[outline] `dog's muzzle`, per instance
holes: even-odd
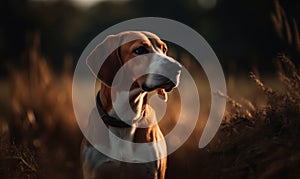
[[[177,87],[179,83],[182,66],[181,64],[176,61],[172,58],[164,55],[158,54],[154,54],[148,69],[148,75],[145,82],[142,85],[142,89],[145,91],[151,91],[157,89],[163,89],[167,92],[171,91],[173,88]]]

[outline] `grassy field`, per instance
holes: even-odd
[[[283,55],[278,57],[278,77],[265,77],[264,81],[273,88],[270,88],[262,83],[258,77],[252,73],[248,76],[236,78],[232,75],[227,75],[228,101],[226,113],[220,129],[211,143],[203,149],[197,148],[203,127],[206,121],[209,108],[209,88],[203,74],[195,73],[194,78],[199,81],[198,87],[200,92],[201,106],[199,121],[189,140],[178,150],[169,156],[167,178],[217,178],[222,177],[226,178],[257,177],[265,178],[272,177],[285,177],[294,178],[299,174],[300,158],[300,146],[298,142],[300,131],[300,76],[299,71],[290,59]],[[0,174],[5,178],[81,178],[81,172],[79,154],[82,136],[77,126],[72,108],[71,93],[72,74],[71,59],[66,58],[64,71],[57,75],[50,67],[36,48],[32,48],[28,55],[30,69],[12,70],[10,81],[1,81],[1,138],[0,142],[1,154]],[[176,92],[170,96],[168,114],[160,124],[165,134],[176,124],[177,110],[180,105],[176,100]]]

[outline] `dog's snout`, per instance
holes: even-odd
[[[175,60],[171,58],[169,58],[168,60],[167,58],[167,63],[164,65],[166,65],[165,69],[168,70],[166,71],[172,75],[176,75],[181,72],[182,66],[180,63]]]
[[[182,65],[177,61],[172,58],[173,57],[166,56],[164,60],[166,62],[168,62],[166,64],[171,67],[174,71],[180,71],[182,69]]]
[[[146,91],[150,91],[158,88],[162,88],[166,90],[167,92],[178,86],[182,67],[182,65],[171,57],[159,54],[154,54],[148,69],[148,73],[149,73],[146,80],[142,85],[142,89]]]
[[[182,67],[182,65],[178,62],[174,60],[176,62],[173,63],[174,67],[173,66],[174,71],[181,71]]]

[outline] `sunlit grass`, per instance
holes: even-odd
[[[27,58],[28,64],[19,69],[11,69],[11,74],[8,87],[9,91],[6,97],[5,106],[9,108],[9,113],[1,119],[2,128],[1,136],[3,151],[7,148],[8,152],[0,159],[6,162],[9,169],[8,177],[12,178],[20,176],[25,171],[29,171],[29,179],[33,176],[42,176],[46,175],[50,178],[59,176],[63,178],[74,176],[78,177],[81,171],[79,169],[79,149],[81,136],[77,126],[73,111],[71,96],[72,72],[72,60],[68,57],[64,59],[65,66],[62,72],[58,74],[53,70],[47,62],[46,58],[41,55],[39,49],[39,37],[37,34],[33,40],[33,46],[29,48]],[[29,157],[31,155],[36,157]]]

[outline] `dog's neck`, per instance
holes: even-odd
[[[147,97],[148,93],[133,87],[131,91],[130,99],[129,99],[132,110],[136,112],[136,118],[131,128],[121,128],[108,126],[109,130],[119,137],[125,140],[128,140],[134,142],[140,143],[157,141],[163,138],[162,134],[157,123],[155,111],[151,107],[147,102],[148,101]],[[103,106],[108,113],[112,117],[118,118],[118,116],[114,116],[115,114],[113,107],[113,103],[111,97],[111,88],[103,84],[101,86],[100,96]],[[119,100],[114,104],[119,104],[124,101],[117,99],[118,95],[115,100]],[[123,91],[116,91],[120,93]]]
[[[148,100],[148,93],[133,85],[129,93],[129,100],[127,95],[124,94],[125,92],[121,90],[113,90],[109,87],[101,83],[100,99],[106,112],[112,117],[119,119],[125,121],[135,127],[139,127],[146,128],[153,125],[157,123],[155,114],[149,104],[147,104]],[[128,107],[128,103],[130,104],[130,108],[131,112],[134,112],[134,116],[129,117],[125,114],[129,114]],[[116,108],[120,111],[117,112],[122,115],[122,119],[117,115]],[[111,97],[113,92],[115,97],[114,102]]]

